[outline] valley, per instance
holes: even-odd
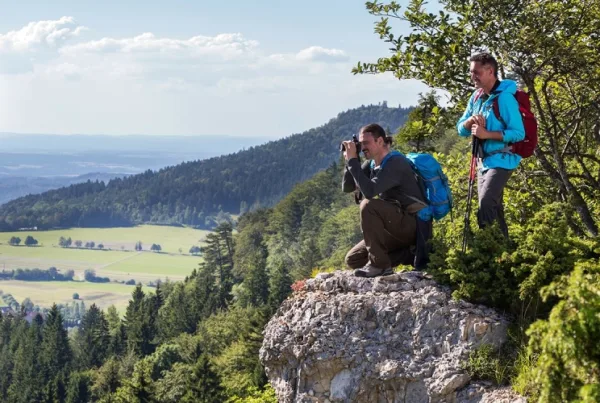
[[[0,233],[0,271],[38,268],[44,270],[54,266],[61,274],[71,269],[75,272],[74,281],[55,281],[35,282],[10,280],[0,281],[0,291],[11,294],[19,301],[28,297],[37,305],[48,308],[53,302],[62,303],[71,300],[73,293],[77,292],[82,300],[92,302],[103,308],[113,304],[119,309],[125,307],[134,287],[119,283],[134,279],[135,283],[147,284],[159,280],[181,281],[195,269],[202,260],[201,256],[190,254],[190,247],[203,245],[204,239],[209,232],[186,227],[175,227],[144,225],[130,228],[78,228],[63,230],[39,231],[24,231]],[[109,277],[110,283],[95,283],[83,281],[85,270],[93,270],[98,277]],[[39,242],[36,246],[28,247],[21,242],[19,246],[10,245],[9,240],[13,237],[24,239],[30,234]],[[65,239],[72,238],[72,247],[61,247],[58,242],[61,237]],[[150,251],[152,244],[160,245],[160,252]],[[94,241],[94,249],[84,246]],[[75,241],[81,241],[81,247],[75,247]],[[141,250],[136,250],[137,242],[141,242]]]

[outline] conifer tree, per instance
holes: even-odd
[[[208,317],[219,309],[220,295],[221,295],[220,290],[217,286],[213,268],[209,264],[207,261],[200,264],[200,269],[194,281],[192,310],[193,314],[193,327],[195,332],[197,322],[200,320]]]
[[[249,213],[241,218],[238,224],[238,234],[236,238],[236,244],[234,258],[234,274],[237,279],[243,280],[242,293],[239,303],[243,306],[250,305],[259,306],[267,303],[269,292],[269,280],[266,265],[268,253],[264,238],[266,230],[268,216],[265,210],[261,210],[253,213]]]
[[[125,326],[118,313],[114,305],[111,305],[107,311],[106,317],[108,325],[109,337],[107,357],[121,357],[125,352],[127,347],[126,342],[126,331]]]
[[[185,287],[184,283],[175,283],[168,297],[159,312],[159,317],[157,325],[160,339],[165,341],[182,333],[194,333],[197,322],[193,320],[198,316],[191,310],[195,303],[190,296],[186,292]],[[185,284],[190,284],[192,280],[188,280]]]
[[[112,357],[107,360],[103,366],[96,371],[94,382],[92,386],[92,390],[93,400],[99,400],[100,398],[104,398],[116,392],[121,384],[121,378],[119,372],[120,367],[119,362],[115,357]]]
[[[291,288],[292,281],[289,270],[290,263],[286,257],[286,253],[279,248],[275,247],[268,259],[268,261],[270,268],[269,291],[269,305],[274,312],[291,292]]]
[[[147,360],[142,360],[135,364],[135,369],[131,378],[126,381],[123,387],[119,388],[117,392],[117,401],[120,401],[130,403],[160,403],[155,399],[154,386],[151,377],[151,368]]]
[[[109,347],[110,339],[108,323],[103,312],[93,303],[90,308],[83,317],[79,330],[80,354],[80,367],[87,369],[95,367],[100,367],[103,363],[107,356]]]
[[[21,402],[42,401],[44,381],[41,371],[41,368],[37,352],[38,347],[42,341],[42,330],[43,322],[40,316],[36,314],[36,317],[32,323],[24,332],[20,338],[16,333],[19,343],[18,349],[12,358],[14,367],[12,373],[12,379],[7,391],[7,401]]]
[[[125,325],[128,349],[139,355],[144,356],[152,353],[154,349],[152,342],[154,337],[154,332],[151,326],[148,316],[148,307],[149,301],[142,290],[141,284],[138,284],[132,293],[132,297],[127,308],[125,318]]]
[[[190,403],[215,403],[222,402],[224,398],[223,390],[220,384],[220,376],[214,371],[207,354],[202,354],[192,369],[192,374],[188,380],[187,391],[181,402]]]
[[[74,372],[70,375],[67,388],[66,395],[65,403],[78,403],[89,402],[91,399],[91,381],[89,373],[83,372]]]
[[[68,373],[71,365],[72,355],[67,332],[64,328],[63,323],[63,318],[58,309],[57,305],[54,303],[48,314],[43,330],[43,341],[41,342],[39,356],[42,372],[46,385],[46,399],[54,398],[63,401],[65,393],[64,375]]]
[[[3,317],[0,313],[0,401],[6,401],[7,399],[8,388],[12,383],[13,361],[14,349],[11,348],[11,336],[13,329],[13,325],[14,319],[7,317]]]

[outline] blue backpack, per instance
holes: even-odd
[[[433,218],[439,220],[446,216],[452,209],[452,196],[447,177],[443,172],[440,164],[431,154],[425,153],[410,153],[405,156],[397,151],[393,151],[386,156],[381,164],[382,168],[388,158],[394,156],[401,156],[406,158],[410,164],[413,170],[422,181],[424,188],[423,193],[427,200],[428,206],[420,210],[417,214],[420,219],[427,222]]]

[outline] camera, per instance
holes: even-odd
[[[356,147],[357,153],[358,155],[361,151],[361,144],[358,139],[356,135],[353,135],[352,137],[352,141],[354,142]],[[341,152],[345,151],[345,146],[342,142],[340,146],[340,150]]]

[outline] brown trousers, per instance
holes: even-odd
[[[364,240],[355,245],[347,254],[345,260],[347,265],[351,268],[360,268],[369,263],[378,268],[387,268],[400,263],[411,264],[414,257],[410,252],[409,248],[416,243],[416,217],[405,212],[397,205],[380,199],[362,200],[360,205],[361,223],[361,228]]]

